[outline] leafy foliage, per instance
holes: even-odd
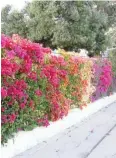
[[[27,37],[28,30],[26,22],[25,15],[23,14],[24,13],[16,10],[12,10],[12,7],[10,5],[6,5],[2,10],[1,14],[2,26],[1,24],[2,29],[2,33],[12,36],[10,35],[17,33],[23,37]]]

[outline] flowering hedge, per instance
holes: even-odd
[[[82,109],[84,105],[85,106],[92,100],[102,96],[102,93],[106,93],[111,85],[112,79],[112,70],[110,62],[107,60],[102,60],[86,58],[78,57],[71,55],[62,54],[61,56],[52,56],[50,48],[45,48],[41,45],[22,38],[14,34],[12,38],[2,35],[1,41],[2,53],[2,57],[1,62],[2,68],[1,72],[2,78],[2,85],[1,90],[2,102],[1,100],[2,105],[1,109],[2,113],[1,120],[2,118],[2,143],[7,142],[8,138],[12,136],[16,132],[20,130],[30,130],[39,125],[48,126],[49,124],[49,120],[55,121],[67,115],[70,108],[76,106]]]
[[[93,84],[95,88],[95,91],[92,95],[92,101],[96,100],[101,97],[105,95],[108,95],[110,89],[109,88],[111,87],[112,83],[112,67],[110,61],[109,61],[106,59],[102,59],[96,60],[98,59],[93,59],[93,64],[94,62],[93,69],[94,76],[92,84]]]

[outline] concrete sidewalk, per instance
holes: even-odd
[[[15,157],[16,158],[116,158],[116,102],[114,102],[114,103],[92,115],[85,120],[67,129],[63,132],[53,137],[49,140],[37,145],[31,149],[26,151],[23,153]]]

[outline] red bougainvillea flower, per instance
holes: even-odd
[[[58,74],[61,76],[59,77],[66,78],[67,74],[67,71],[65,70],[59,70]]]
[[[34,104],[34,101],[32,100],[30,100],[29,105],[31,108]]]
[[[35,109],[34,105],[34,101],[32,100],[30,100],[29,105],[29,107],[31,107],[33,111]]]
[[[3,107],[1,107],[1,111],[4,112],[5,110],[5,108]]]

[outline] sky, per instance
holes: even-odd
[[[32,1],[30,0],[1,0],[0,4],[1,8],[8,4],[13,5],[13,9],[14,8],[19,10],[22,9],[25,4],[25,1],[30,2],[28,1]]]

